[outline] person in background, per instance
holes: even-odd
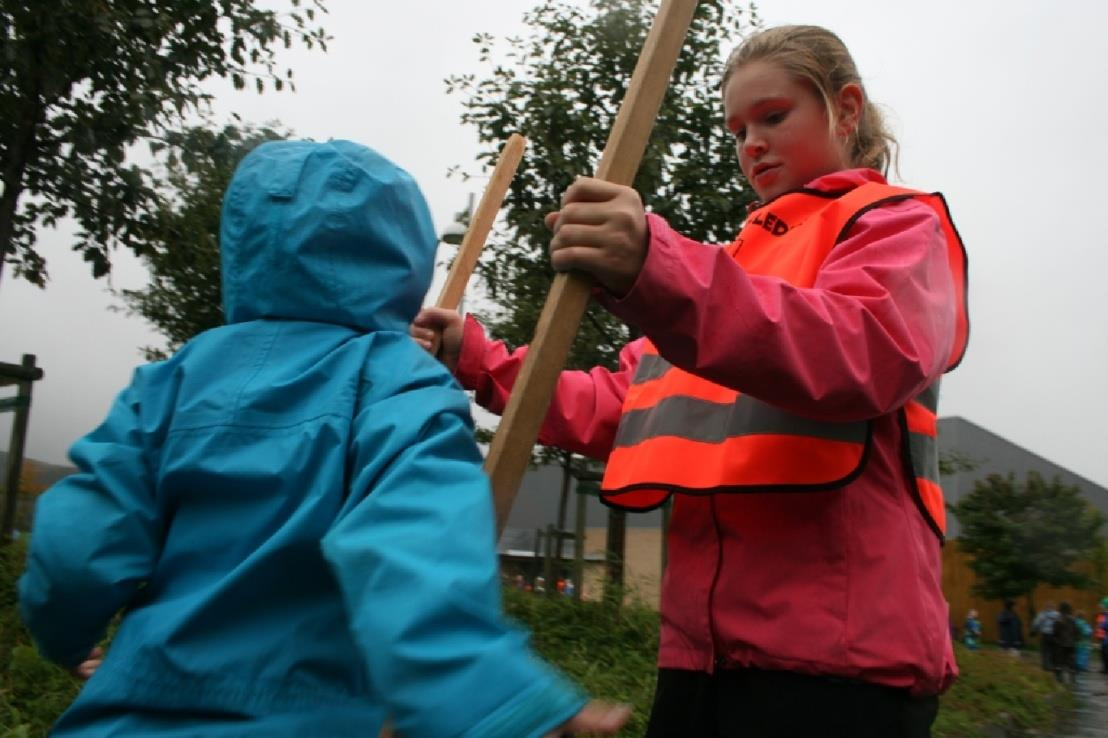
[[[1047,601],[1040,612],[1036,614],[1030,627],[1031,634],[1038,634],[1040,639],[1040,653],[1041,667],[1048,671],[1054,671],[1053,659],[1054,651],[1053,632],[1054,626],[1060,615],[1053,602]]]
[[[1062,602],[1059,607],[1059,613],[1052,630],[1052,644],[1053,648],[1052,665],[1058,681],[1074,683],[1076,678],[1075,671],[1075,650],[1077,639],[1077,629],[1073,614],[1072,606],[1067,602]]]
[[[1004,649],[1017,651],[1023,647],[1022,628],[1022,621],[1014,609],[1015,603],[1010,599],[1004,599],[1003,608],[997,619],[999,646]]]
[[[1108,674],[1108,595],[1100,600],[1100,610],[1097,616],[1093,636],[1093,641],[1098,644],[1100,658],[1101,660],[1101,674]]]
[[[970,609],[965,620],[963,636],[963,642],[965,646],[971,650],[976,650],[979,646],[982,629],[981,623],[978,617],[978,611],[975,609]]]
[[[1074,620],[1077,632],[1077,639],[1075,651],[1075,669],[1079,672],[1088,671],[1091,648],[1091,639],[1094,631],[1087,619],[1086,614],[1083,610],[1078,610],[1074,616]]]

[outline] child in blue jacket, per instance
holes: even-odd
[[[531,653],[524,635],[508,625],[501,612],[490,493],[475,443],[467,400],[447,371],[409,338],[406,331],[430,283],[436,242],[424,199],[410,176],[368,148],[348,142],[267,142],[243,159],[226,193],[221,224],[224,326],[202,333],[168,360],[140,367],[101,426],[75,444],[71,455],[80,471],[46,491],[38,504],[26,573],[20,581],[21,612],[45,657],[72,668],[85,662],[116,612],[125,612],[106,658],[56,726],[57,736],[375,736],[388,713],[403,736],[540,736],[557,729],[614,732],[627,717],[624,709],[593,705]]]

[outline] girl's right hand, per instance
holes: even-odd
[[[452,374],[455,370],[460,353],[464,327],[464,319],[457,311],[443,308],[428,307],[421,310],[410,325],[409,332],[412,338],[427,351],[435,354]],[[436,338],[439,343],[436,354]]]

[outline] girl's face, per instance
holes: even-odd
[[[817,177],[851,167],[845,147],[861,109],[861,89],[856,85],[847,85],[833,102],[838,109],[833,129],[824,102],[808,85],[795,79],[776,63],[756,59],[734,70],[724,91],[724,110],[726,126],[735,137],[741,169],[762,202],[802,187]]]

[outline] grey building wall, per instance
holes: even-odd
[[[528,471],[524,477],[507,522],[500,544],[501,549],[530,549],[534,546],[534,530],[557,522],[559,502],[562,488],[562,469],[555,466],[546,466]],[[607,527],[608,509],[595,495],[588,495],[585,528]],[[627,524],[628,528],[658,528],[662,525],[660,509],[645,513],[627,513]],[[576,481],[571,478],[569,497],[567,501],[566,530],[574,530],[577,505]]]
[[[954,416],[938,419],[939,431],[938,440],[941,453],[956,451],[979,464],[975,469],[944,476],[941,483],[947,503],[955,503],[974,489],[974,483],[992,474],[1008,475],[1013,472],[1017,480],[1024,480],[1028,471],[1037,471],[1046,481],[1057,477],[1065,484],[1078,487],[1089,503],[1108,516],[1108,489],[1066,469],[961,417]],[[948,520],[948,537],[957,537],[961,529],[955,516],[949,515]]]
[[[526,472],[508,520],[507,527],[530,528],[543,527],[556,521],[562,484],[562,471],[560,467],[545,466]],[[586,518],[586,527],[603,527],[607,525],[608,508],[593,495],[589,495]],[[659,527],[662,513],[656,510],[648,513],[628,514],[628,527]],[[571,479],[570,492],[567,508],[567,527],[572,528],[576,506],[576,482]]]

